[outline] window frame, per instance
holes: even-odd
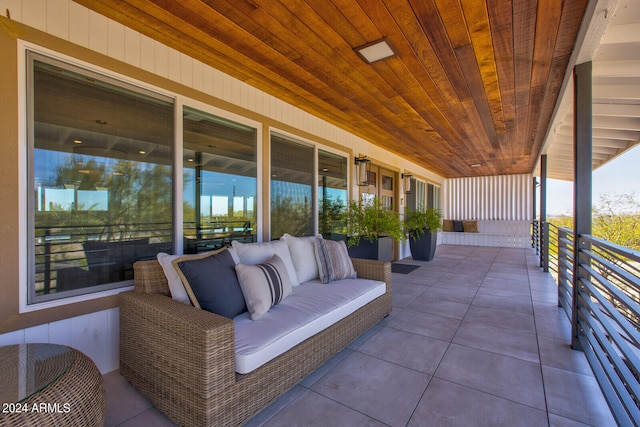
[[[36,215],[35,215],[37,203],[34,199],[35,179],[35,121],[34,104],[35,63],[37,62],[68,71],[84,77],[113,87],[120,88],[127,93],[139,94],[143,97],[156,99],[163,103],[168,104],[169,108],[175,108],[175,97],[164,95],[129,82],[121,80],[86,67],[81,66],[62,60],[55,56],[47,55],[29,49],[25,50],[25,62],[26,94],[27,98],[25,111],[27,127],[26,144],[26,181],[28,191],[26,199],[27,211],[27,282],[28,288],[26,304],[29,306],[91,294],[98,294],[129,287],[134,283],[132,279],[115,282],[98,284],[64,292],[64,294],[53,293],[46,295],[37,295],[35,287],[36,265],[35,237]],[[175,203],[175,195],[172,199],[172,204]],[[175,176],[175,171],[172,175],[172,181]],[[175,140],[172,149],[175,149]]]
[[[176,119],[179,123],[179,146],[176,150],[175,168],[181,171],[174,180],[177,186],[173,193],[180,197],[180,203],[176,203],[174,217],[176,222],[175,229],[176,234],[174,252],[180,254],[184,253],[184,218],[183,214],[184,186],[182,171],[184,167],[184,144],[183,112],[185,108],[189,108],[246,126],[254,128],[256,132],[256,208],[255,216],[256,228],[255,238],[258,243],[262,241],[263,230],[266,225],[263,221],[262,206],[263,187],[261,181],[263,174],[263,145],[262,141],[263,127],[262,123],[202,102],[185,97],[179,96],[176,105]]]
[[[284,130],[276,127],[268,127],[268,145],[266,149],[268,152],[268,188],[266,196],[271,200],[271,139],[274,134],[281,138],[286,139],[292,142],[312,147],[314,151],[313,156],[314,160],[312,180],[312,199],[314,204],[314,208],[312,212],[313,230],[313,235],[317,235],[319,231],[318,182],[319,175],[318,171],[319,155],[318,151],[322,150],[329,153],[345,157],[347,160],[347,166],[351,164],[354,158],[353,154],[308,138]],[[272,239],[271,232],[271,215],[270,202],[266,206],[268,211],[263,223],[265,228],[268,229],[268,240]],[[351,185],[347,184],[347,201],[351,200],[352,194],[352,189]],[[347,179],[347,183],[351,183],[351,167],[347,167]]]

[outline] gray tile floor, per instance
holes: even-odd
[[[409,274],[393,274],[393,313],[251,420],[246,426],[356,426],[585,426],[611,426],[615,424],[583,354],[570,349],[570,323],[556,304],[556,286],[549,274],[542,273],[532,250],[441,245],[431,263],[406,260],[400,262],[419,264],[420,268]],[[157,426],[173,425],[117,373],[105,374],[107,390],[107,426]]]

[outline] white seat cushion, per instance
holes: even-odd
[[[310,281],[293,288],[292,294],[270,310],[259,319],[252,322],[247,312],[234,317],[235,330],[236,371],[242,374],[250,372],[310,337],[323,330],[385,293],[386,283],[364,279],[347,279],[324,284],[318,280]]]

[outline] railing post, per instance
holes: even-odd
[[[573,116],[574,138],[574,244],[572,330],[572,345],[574,349],[581,349],[579,338],[580,331],[579,318],[581,283],[582,276],[586,274],[581,267],[581,263],[588,262],[588,258],[582,251],[588,248],[588,243],[581,237],[591,235],[592,183],[592,62],[588,62],[574,66],[574,112]]]
[[[44,232],[44,285],[44,294],[46,295],[50,293],[51,279],[51,244],[49,238],[51,234],[51,228],[47,227]]]
[[[540,226],[541,230],[541,253],[542,267],[544,272],[549,272],[549,226],[548,222],[541,222]]]

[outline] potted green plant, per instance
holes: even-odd
[[[438,209],[420,207],[416,210],[406,209],[403,223],[405,232],[410,238],[410,248],[413,259],[418,260],[430,261],[434,257],[437,244],[437,231],[441,226],[442,215]]]
[[[374,197],[370,200],[350,201],[345,213],[347,230],[349,253],[352,257],[386,260],[390,261],[392,257],[393,240],[400,241],[407,240],[398,213],[386,208],[378,197]]]

